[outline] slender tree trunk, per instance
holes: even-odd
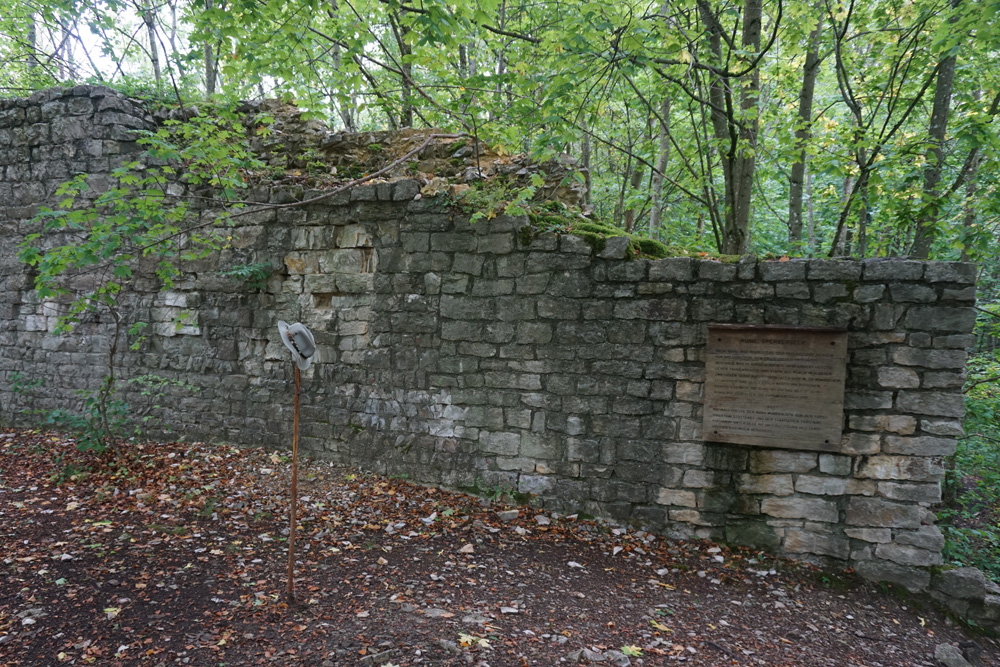
[[[585,188],[584,199],[584,205],[589,207],[592,203],[592,183],[591,152],[592,150],[588,122],[586,118],[582,119],[583,135],[581,149],[581,165],[584,171]]]
[[[399,67],[402,72],[401,81],[401,101],[400,128],[409,128],[413,126],[414,110],[412,98],[412,66],[409,60],[412,50],[406,39],[410,30],[399,19],[399,14],[390,16],[391,25],[397,42],[400,55]]]
[[[623,224],[624,212],[624,201],[628,186],[631,179],[632,167],[632,160],[630,155],[626,161],[625,168],[622,177],[621,185],[618,198],[615,209],[613,221],[616,226],[620,226]]]
[[[644,167],[643,163],[637,162],[632,172],[629,184],[630,185],[629,192],[635,191],[641,186],[642,182]],[[630,233],[634,231],[636,213],[634,205],[630,205],[624,210],[623,224],[625,231]]]
[[[722,252],[726,254],[743,254],[749,243],[749,227],[758,125],[757,114],[749,112],[757,106],[759,87],[759,70],[755,68],[740,79],[712,75],[710,86],[711,118],[716,139],[725,147],[720,155],[725,183],[725,212],[722,233]],[[759,50],[762,21],[762,0],[746,0],[743,12],[741,45],[744,53],[755,53]],[[722,54],[723,29],[717,15],[706,0],[699,0],[700,13],[709,33],[709,44],[718,67],[724,67],[726,62]],[[733,90],[732,86],[738,86],[739,112],[734,107]],[[738,60],[732,67],[740,68],[744,64]]]
[[[937,218],[940,214],[940,207],[938,185],[941,179],[944,157],[944,150],[957,58],[953,50],[950,55],[941,60],[935,83],[935,91],[928,133],[931,145],[926,166],[924,170],[923,205],[918,216],[914,241],[911,252],[913,256],[922,259],[928,259],[934,239],[938,235]],[[952,0],[952,11],[957,9],[962,0]],[[953,22],[958,18],[954,14],[949,22]]]
[[[216,75],[217,69],[215,52],[212,43],[206,39],[203,49],[204,57],[205,82],[206,96],[210,98],[215,95],[217,82]],[[205,9],[210,11],[213,7],[213,0],[205,0]]]
[[[157,43],[154,11],[151,6],[150,0],[146,0],[146,4],[142,8],[141,16],[146,28],[149,42],[149,55],[154,76],[157,92],[158,94],[162,93],[162,74]]]
[[[649,232],[650,237],[656,238],[662,225],[663,203],[664,177],[670,155],[670,121],[671,99],[667,96],[661,103],[659,111],[657,157],[656,169],[652,176],[652,205],[650,217]]]
[[[966,178],[965,189],[965,198],[963,208],[963,225],[965,233],[966,241],[963,245],[961,256],[961,261],[970,261],[971,255],[968,250],[968,238],[976,219],[975,198],[978,190],[976,177],[980,160],[978,153],[974,158]]]
[[[808,241],[809,256],[814,256],[816,244],[815,233],[815,225],[814,206],[811,171],[807,168],[805,172],[805,177],[807,225]]]
[[[810,33],[808,50],[804,64],[802,85],[799,96],[799,106],[797,124],[795,133],[797,154],[791,168],[789,180],[789,217],[788,221],[789,233],[789,243],[793,248],[801,244],[802,236],[803,182],[806,169],[806,148],[811,135],[812,111],[815,87],[820,61],[818,50],[822,22]]]
[[[352,106],[348,106],[341,100],[336,102],[337,112],[346,131],[351,132],[357,132]],[[332,50],[333,69],[338,73],[342,70],[343,56],[339,43],[335,43]],[[330,17],[335,20],[338,18],[339,6],[337,0],[330,0]],[[352,92],[351,98],[353,102],[354,97]]]
[[[37,28],[34,13],[29,13],[27,18],[28,24],[27,40],[29,45],[29,53],[27,62],[29,71],[33,73],[38,67],[40,63],[37,54]]]

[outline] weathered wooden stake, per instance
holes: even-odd
[[[296,364],[294,372],[295,381],[293,427],[292,462],[291,492],[290,525],[288,544],[289,549],[287,583],[287,601],[290,606],[294,602],[294,573],[295,553],[294,546],[297,518],[297,456],[299,437],[299,405],[300,383],[300,370]]]

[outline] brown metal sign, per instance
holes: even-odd
[[[758,325],[708,325],[703,432],[703,440],[782,448],[827,451],[839,451],[843,425],[843,408],[847,353],[847,332],[842,329],[811,327],[793,327]]]

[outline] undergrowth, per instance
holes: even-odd
[[[947,564],[977,567],[994,580],[1000,582],[1000,350],[990,349],[982,351],[970,359],[967,370],[965,437],[960,439],[951,469],[947,473],[944,489],[945,495],[944,509],[939,513],[940,525],[946,539],[943,555]],[[979,339],[995,340],[1000,330],[1000,319],[989,313],[997,303],[984,302],[977,328]]]

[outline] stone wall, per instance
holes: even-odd
[[[242,219],[235,247],[191,265],[175,287],[163,293],[153,281],[137,279],[129,316],[154,323],[153,335],[121,360],[123,377],[157,374],[200,389],[170,388],[164,418],[184,438],[286,447],[291,433],[291,363],[276,331],[276,320],[302,321],[316,333],[319,359],[303,378],[302,445],[308,452],[446,487],[515,488],[546,507],[639,523],[669,534],[702,536],[761,547],[790,557],[853,567],[865,577],[895,582],[913,590],[927,589],[943,543],[932,508],[940,501],[944,463],[962,432],[964,363],[972,338],[975,268],[970,264],[885,260],[712,261],[681,257],[655,261],[625,258],[626,245],[611,238],[599,253],[578,236],[526,233],[526,220],[504,217],[472,224],[442,197],[420,196],[421,183],[406,179],[362,185],[314,206],[264,210]],[[95,386],[103,371],[109,325],[97,319],[70,336],[50,336],[60,304],[39,302],[30,289],[31,273],[13,257],[33,212],[72,171],[88,171],[96,182],[136,147],[129,132],[153,121],[140,107],[101,88],[80,87],[0,104],[0,235],[0,394],[4,418],[18,418],[20,408],[50,409],[74,400],[72,390]],[[703,442],[701,430],[706,324],[712,323],[843,326],[850,334],[843,440],[838,454]],[[277,270],[259,293],[219,272],[245,261],[269,261]],[[32,397],[15,391],[14,373],[45,383]],[[259,201],[288,202],[287,191],[261,189]],[[145,401],[132,387],[133,403]]]

